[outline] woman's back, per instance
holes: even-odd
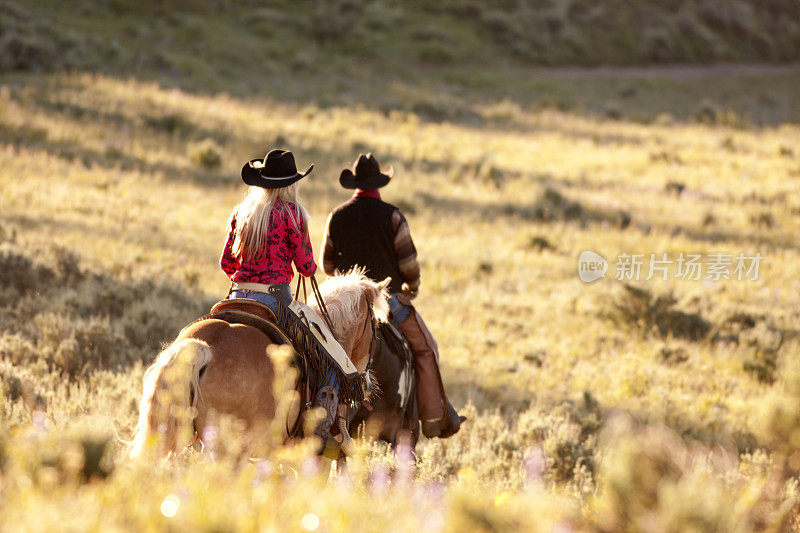
[[[233,253],[236,237],[238,206],[230,216],[228,238],[220,260],[221,267],[232,281],[271,284],[287,284],[291,282],[293,275],[292,263],[294,262],[299,273],[306,276],[312,276],[316,270],[316,266],[305,220],[298,206],[293,202],[276,199],[269,216],[267,231],[262,232],[262,241],[257,252],[249,255],[243,252],[239,258]]]

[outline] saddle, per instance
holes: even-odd
[[[243,298],[232,298],[219,301],[211,308],[210,313],[214,313],[220,311],[233,310],[237,310],[255,314],[268,321],[275,323],[276,319],[274,312],[264,304],[256,300]]]
[[[242,299],[229,299],[220,301],[212,307],[208,315],[202,317],[217,319],[233,324],[241,324],[254,327],[267,335],[276,344],[293,344],[287,335],[277,327],[277,319],[273,311],[268,307],[260,302],[254,300],[241,298]]]

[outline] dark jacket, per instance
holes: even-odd
[[[415,295],[420,282],[420,275],[415,246],[412,241],[407,221],[398,208],[375,197],[368,197],[356,195],[333,210],[328,219],[322,250],[322,264],[326,273],[345,272],[356,266],[364,267],[366,276],[376,281],[381,281],[387,277],[392,278],[388,289],[393,293],[404,292],[411,296]]]

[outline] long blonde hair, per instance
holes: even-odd
[[[251,186],[245,199],[236,207],[235,214],[236,223],[235,234],[232,250],[234,256],[241,260],[248,260],[263,254],[266,248],[270,218],[273,208],[285,210],[298,231],[302,231],[297,224],[298,218],[302,218],[304,228],[308,228],[308,214],[300,201],[297,181],[290,186],[274,189],[266,189],[259,187]],[[287,201],[294,204],[293,210],[288,206]],[[280,198],[281,202],[275,204]]]

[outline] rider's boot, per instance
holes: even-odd
[[[428,438],[438,437],[445,438],[455,434],[460,428],[461,423],[467,418],[459,416],[446,397],[438,363],[438,347],[430,332],[422,319],[414,309],[408,318],[398,325],[408,341],[415,360],[415,370],[417,390],[417,399],[422,432]]]

